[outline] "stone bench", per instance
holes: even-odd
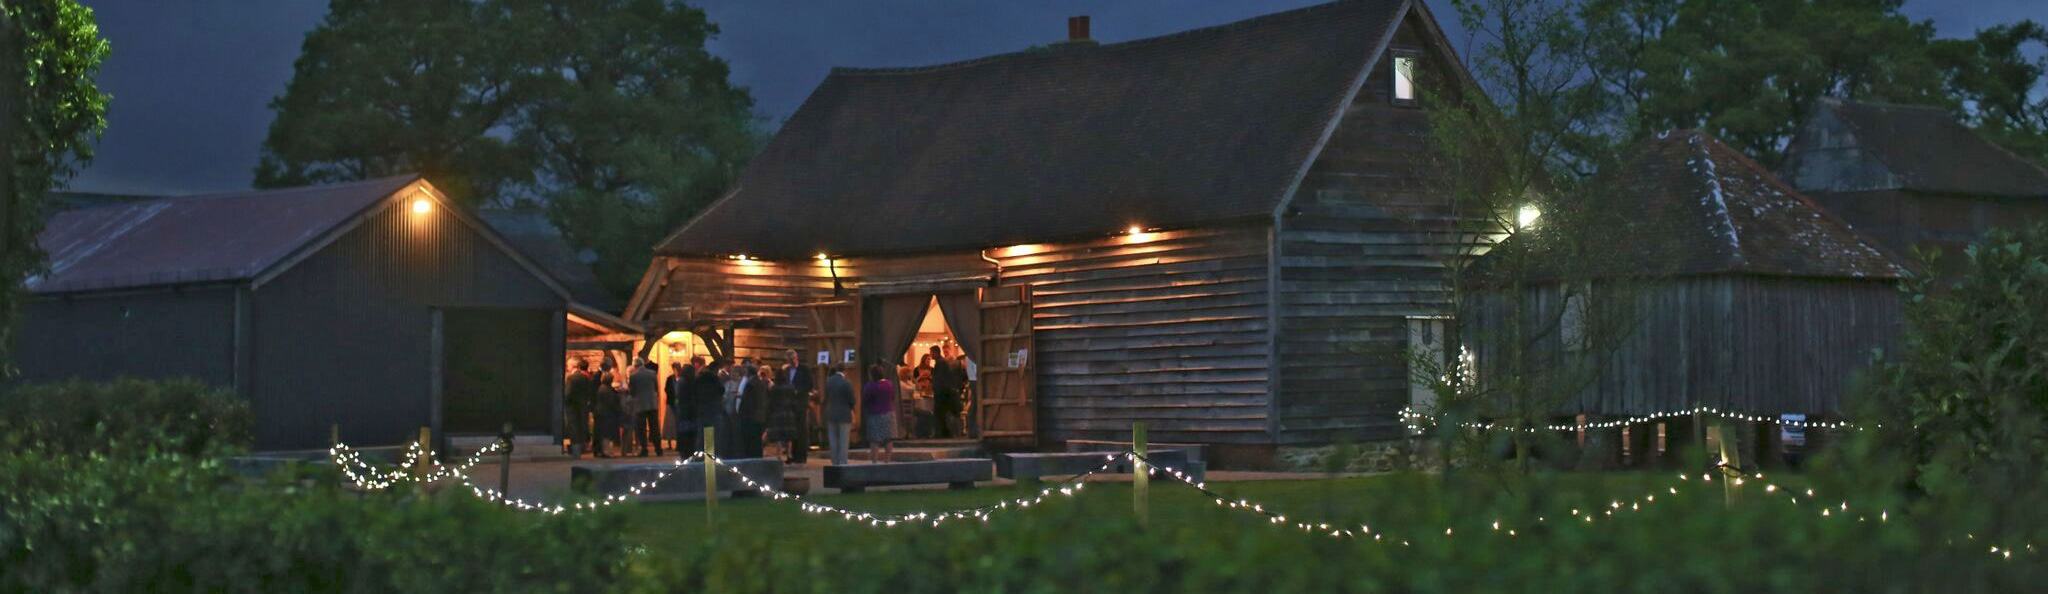
[[[930,461],[869,464],[831,465],[823,468],[824,486],[837,489],[845,493],[860,493],[868,487],[931,484],[945,484],[954,489],[971,488],[975,482],[993,480],[993,465],[990,459],[946,459]]]
[[[1102,441],[1096,440],[1070,440],[1066,442],[1066,451],[1071,453],[1080,452],[1103,453],[1124,452],[1133,450],[1133,442]],[[1148,450],[1157,451],[1172,449],[1186,450],[1189,462],[1206,462],[1207,458],[1204,444],[1166,443],[1148,443]]]
[[[639,483],[655,481],[663,472],[671,472],[668,477],[653,487],[643,491],[640,498],[647,501],[669,501],[704,495],[703,463],[692,462],[679,467],[672,463],[598,465],[578,465],[571,468],[571,484],[582,492],[606,495],[624,495]],[[774,458],[725,459],[721,465],[732,467],[758,483],[779,489],[785,485],[783,461]],[[716,491],[729,493],[735,497],[756,494],[728,470],[721,468],[716,477]]]
[[[1000,455],[996,460],[998,476],[1017,481],[1036,481],[1048,476],[1067,476],[1076,475],[1102,467],[1109,452],[1094,453],[1068,452],[1064,453],[1014,453]],[[1147,453],[1147,458],[1160,467],[1180,470],[1198,482],[1203,480],[1205,463],[1188,460],[1188,451],[1181,449],[1163,449]],[[1133,471],[1130,459],[1119,456],[1106,472],[1130,475]]]

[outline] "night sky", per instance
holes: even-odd
[[[326,0],[81,0],[96,11],[101,31],[114,47],[98,81],[111,94],[110,125],[99,146],[97,161],[72,182],[69,190],[97,192],[175,194],[246,189],[272,114],[267,103],[284,90],[305,32],[317,24],[325,12]],[[1094,38],[1109,43],[1220,24],[1327,0],[858,0],[697,0],[723,32],[710,49],[732,63],[734,82],[751,89],[759,111],[773,127],[789,116],[833,66],[914,66],[1004,53],[1064,39],[1066,16],[1090,14]],[[1904,11],[1915,18],[1933,19],[1942,37],[1967,36],[1979,28],[2023,19],[2048,20],[2048,0],[1909,0]],[[1468,41],[1445,0],[1427,0],[1461,54],[1469,56]]]

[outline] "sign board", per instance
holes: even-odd
[[[1023,368],[1028,361],[1028,349],[1018,349],[1009,353],[1006,361],[1009,368]]]
[[[821,351],[823,350],[817,352],[816,357],[816,363],[819,365],[830,365],[831,359],[829,351]]]
[[[843,358],[842,363],[849,364],[854,364],[856,361],[856,349],[846,349],[843,353]]]
[[[978,365],[971,359],[967,359],[965,363],[965,372],[968,380],[971,381],[978,379]]]

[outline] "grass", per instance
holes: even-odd
[[[1618,501],[1631,501],[1682,484],[1672,472],[1629,472],[1625,473],[1565,473],[1546,475],[1512,492],[1521,495],[1501,498],[1502,485],[1472,477],[1470,483],[1449,487],[1436,475],[1394,474],[1360,477],[1210,483],[1207,487],[1230,499],[1251,500],[1291,520],[1347,526],[1367,525],[1386,533],[1440,533],[1447,527],[1470,530],[1487,529],[1494,517],[1529,519],[1530,514],[1567,517],[1574,508],[1589,513]],[[934,531],[1004,529],[1005,519],[1027,514],[1131,513],[1132,491],[1129,482],[1092,482],[1074,497],[1089,499],[1085,507],[1053,497],[1035,509],[1006,511],[991,518],[987,524],[959,519],[937,528],[923,525],[879,529],[843,520],[836,514],[808,514],[789,501],[754,498],[720,500],[717,505],[717,530],[825,536],[846,547],[882,540],[912,538]],[[808,501],[864,512],[879,513],[943,512],[1036,495],[1038,488],[1004,485],[966,490],[903,490],[820,496]],[[1206,494],[1171,480],[1154,480],[1150,492],[1150,522],[1156,527],[1200,526],[1225,529],[1224,536],[1246,530],[1269,531],[1266,518],[1243,512],[1223,512]],[[697,533],[706,525],[703,501],[639,504],[625,508],[634,540],[657,552],[687,542],[677,535]],[[1719,501],[1720,489],[1692,485],[1687,494],[1703,493]],[[1436,503],[1417,507],[1417,500]]]

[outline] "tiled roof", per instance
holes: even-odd
[[[1972,195],[2048,197],[2048,171],[1978,136],[1945,110],[1935,107],[1834,100],[1822,102],[1824,108],[1834,109],[1851,128],[1859,146],[1880,161],[1896,177],[1900,189]]]
[[[1350,94],[1410,7],[1406,0],[1344,0],[1166,36],[1105,45],[1069,44],[938,66],[896,69],[835,69],[748,168],[733,192],[677,231],[657,251],[668,254],[745,254],[773,259],[804,258],[818,252],[861,255],[978,248],[1114,232],[1134,224],[1163,227],[1272,215]]]

